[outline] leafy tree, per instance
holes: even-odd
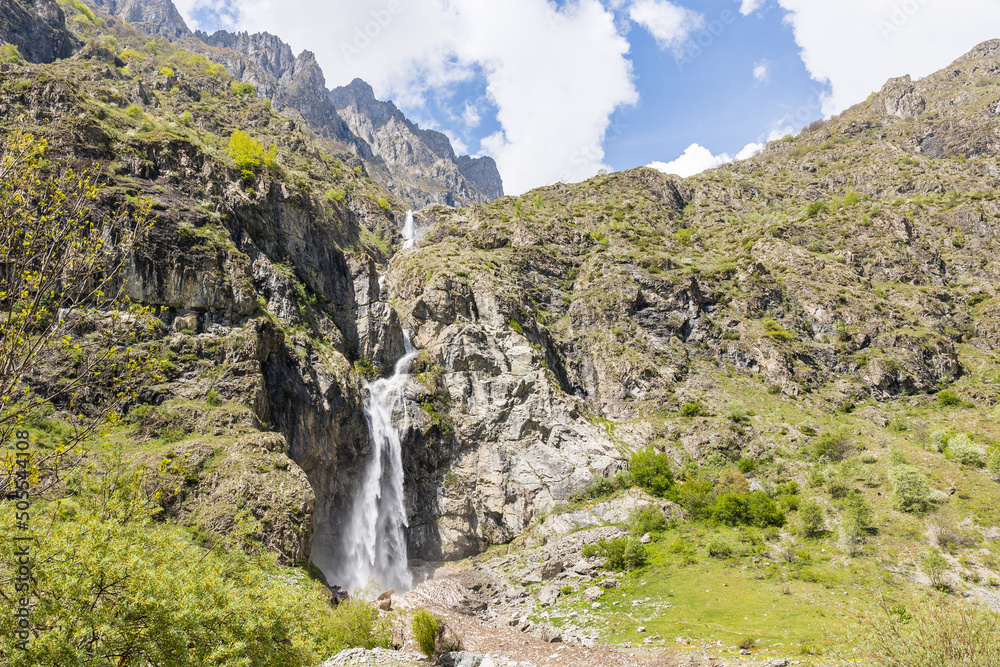
[[[803,536],[810,538],[821,535],[825,527],[825,522],[821,506],[816,502],[811,499],[800,504],[799,509],[799,518],[800,526]]]
[[[153,321],[147,310],[131,305],[126,296],[120,274],[134,247],[150,225],[149,203],[140,203],[135,210],[104,214],[94,208],[100,192],[96,175],[76,172],[45,160],[46,143],[17,127],[0,146],[0,277],[0,441],[9,441],[11,433],[45,405],[58,404],[87,419],[79,419],[60,445],[36,457],[33,465],[45,473],[74,462],[65,456],[82,445],[133,396],[140,383],[149,377],[153,364],[148,354],[139,351],[135,344],[152,329]],[[73,370],[54,383],[51,372],[65,359],[72,360]],[[92,333],[86,337],[70,335],[80,326]],[[9,454],[5,482],[12,482]],[[59,476],[47,476],[53,484]]]
[[[634,483],[653,495],[660,497],[666,497],[675,484],[670,459],[665,455],[657,452],[650,446],[645,449],[634,452],[631,457],[631,475]]]
[[[926,479],[922,473],[912,467],[904,465],[896,465],[890,472],[890,479],[893,490],[893,499],[898,509],[902,511],[918,513],[927,511],[932,505],[932,499]]]
[[[949,565],[948,561],[936,550],[932,549],[923,559],[921,565],[921,569],[928,577],[933,588],[941,590],[947,590],[948,586],[944,579],[944,576],[948,569]]]
[[[238,130],[232,133],[229,144],[229,153],[243,173],[245,177],[254,175],[263,165],[272,168],[276,168],[277,149],[273,145],[266,149],[261,143],[245,132]]]

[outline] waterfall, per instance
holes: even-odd
[[[368,394],[364,408],[372,445],[371,458],[363,472],[343,538],[342,560],[338,583],[350,591],[368,585],[373,578],[382,589],[393,588],[398,592],[408,591],[413,583],[408,567],[405,529],[408,525],[403,494],[404,478],[401,449],[401,434],[409,427],[403,392],[411,362],[415,356],[408,334],[404,331],[405,355],[396,362],[394,376],[377,380],[366,385]],[[403,412],[402,433],[394,424],[394,415]]]
[[[412,210],[408,210],[406,214],[405,224],[402,232],[404,240],[403,249],[408,249],[413,247],[415,239],[415,224]]]

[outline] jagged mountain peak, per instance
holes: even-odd
[[[319,135],[345,145],[366,163],[367,171],[409,206],[417,208],[436,203],[459,206],[492,200],[503,195],[502,179],[492,158],[457,157],[448,137],[442,133],[418,128],[392,103],[377,100],[372,86],[357,78],[347,86],[330,91],[326,87],[326,79],[315,53],[305,50],[296,56],[288,44],[274,34],[219,31],[212,34],[190,31],[171,0],[88,0],[96,8],[121,18],[146,32],[173,40],[184,39],[188,48],[205,51],[208,56],[224,65],[231,75],[254,85],[258,96],[270,99],[280,111],[301,119]]]

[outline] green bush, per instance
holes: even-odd
[[[9,64],[16,65],[21,64],[22,60],[17,46],[12,44],[4,44],[0,46],[0,64]]]
[[[881,600],[875,613],[859,614],[851,629],[849,640],[862,667],[998,667],[1000,660],[1000,617],[987,607],[942,596],[934,596],[907,606]]]
[[[806,209],[806,218],[814,218],[823,213],[827,212],[829,206],[824,202],[813,202],[808,205]]]
[[[813,444],[813,455],[815,459],[824,459],[835,462],[843,460],[851,452],[852,448],[850,440],[846,432],[842,431],[836,432],[827,432],[820,436]]]
[[[910,466],[902,465],[896,465],[890,472],[890,479],[893,491],[892,497],[896,507],[902,511],[918,513],[924,512],[930,509],[933,504],[929,487],[923,474]]]
[[[713,558],[726,559],[733,557],[735,550],[734,546],[730,543],[722,538],[717,536],[710,540],[707,546],[708,555]]]
[[[183,126],[187,127],[191,127],[194,123],[194,117],[190,111],[186,111],[181,114],[180,118],[180,122]]]
[[[438,633],[440,629],[440,625],[438,619],[425,609],[420,608],[416,611],[412,618],[412,630],[422,653],[429,658],[435,656]]]
[[[140,120],[145,118],[145,114],[142,107],[137,104],[131,104],[126,108],[125,112],[129,117],[136,120]]]
[[[245,82],[239,82],[233,81],[231,84],[231,91],[234,95],[241,96],[251,96],[255,95],[255,87],[253,84]]]
[[[964,403],[958,394],[951,390],[946,389],[939,392],[937,397],[939,405],[943,407],[956,407],[963,406]]]
[[[681,408],[681,412],[683,416],[691,418],[697,417],[703,413],[703,407],[700,401],[683,405]]]
[[[262,165],[273,168],[277,167],[277,149],[273,145],[266,150],[260,142],[241,130],[238,130],[232,133],[229,144],[229,153],[239,168],[245,172],[256,172]]]
[[[646,545],[642,544],[638,537],[626,537],[609,540],[601,540],[597,545],[597,555],[604,557],[606,561],[605,567],[610,570],[623,571],[627,572],[637,570],[643,567],[648,562],[648,551]]]
[[[663,511],[657,507],[647,507],[634,511],[631,515],[629,521],[629,525],[633,533],[640,536],[647,534],[652,534],[665,531],[668,527],[668,523],[665,515]]]
[[[777,342],[787,342],[793,340],[795,336],[781,327],[779,323],[772,319],[765,319],[760,323],[765,334],[773,340]]]
[[[338,202],[342,202],[345,200],[346,196],[344,192],[333,189],[329,189],[325,194],[326,200],[332,204]]]
[[[631,455],[631,477],[636,484],[653,495],[660,497],[666,497],[674,486],[674,479],[670,461],[666,455],[658,453],[650,446],[643,450],[638,450]]]
[[[15,650],[14,623],[0,623],[0,662],[11,667],[50,665],[74,667],[121,664],[119,656],[133,656],[142,664],[178,667],[248,665],[263,667],[309,667],[352,645],[388,646],[391,638],[386,623],[358,624],[358,604],[332,610],[319,585],[280,566],[267,554],[249,556],[232,546],[238,535],[206,551],[154,520],[160,508],[142,475],[125,471],[120,463],[104,461],[108,473],[100,476],[84,472],[75,477],[72,520],[67,520],[57,503],[35,505],[32,517],[32,625],[31,652]],[[13,539],[0,541],[0,579],[14,581],[17,558]],[[0,533],[15,534],[13,502],[5,501],[0,512]],[[377,609],[367,604],[368,619],[377,619]]]
[[[217,391],[213,390],[208,390],[206,397],[206,404],[211,407],[216,407],[221,406],[223,402],[220,396]]]
[[[711,506],[710,515],[714,521],[730,526],[751,525],[763,528],[769,526],[783,526],[786,521],[784,514],[780,511],[773,499],[761,490],[747,494],[724,493],[716,497]]]
[[[819,536],[824,532],[825,526],[825,522],[821,506],[815,501],[809,500],[800,504],[798,512],[799,516],[800,529],[804,537],[812,538]]]
[[[947,443],[946,453],[950,456],[964,465],[975,467],[983,467],[986,463],[984,453],[980,447],[974,443],[967,434],[960,434],[950,438]]]
[[[933,588],[940,590],[947,590],[950,588],[945,581],[944,576],[949,567],[949,562],[936,550],[932,549],[923,559],[921,563],[921,569],[928,577]]]

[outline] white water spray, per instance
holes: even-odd
[[[403,249],[408,249],[413,247],[415,240],[415,234],[416,234],[414,217],[412,210],[407,210],[405,222],[402,233],[404,240]]]
[[[403,392],[411,362],[416,355],[412,348],[408,334],[404,331],[405,355],[396,363],[394,376],[367,383],[368,396],[364,408],[372,444],[372,457],[364,471],[343,538],[343,560],[340,565],[341,572],[338,583],[350,591],[366,586],[373,578],[382,589],[392,588],[401,593],[410,590],[413,580],[408,568],[405,529],[408,525],[403,493],[404,478],[401,448],[401,434],[409,427]],[[403,412],[402,432],[394,424],[394,416]]]

